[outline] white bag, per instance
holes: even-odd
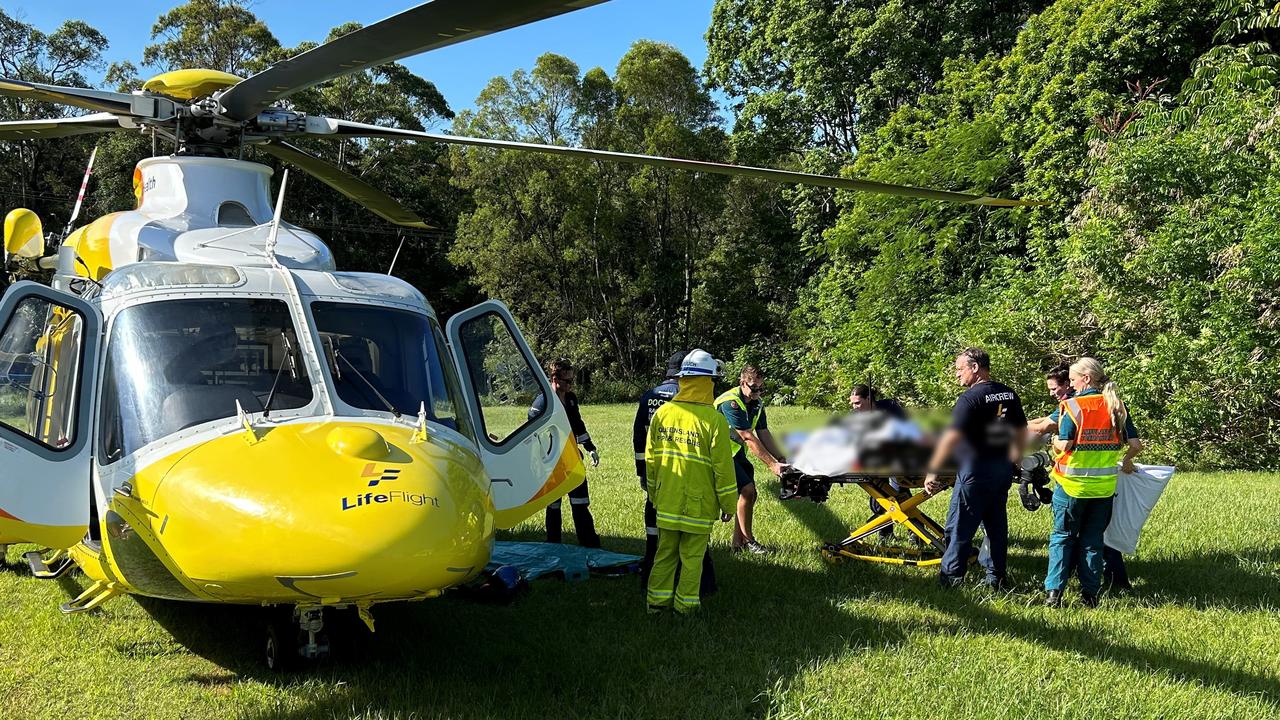
[[[1126,554],[1133,554],[1137,548],[1140,531],[1154,508],[1175,471],[1174,467],[1135,464],[1135,472],[1131,474],[1119,473],[1111,521],[1104,534],[1104,542],[1107,546]]]

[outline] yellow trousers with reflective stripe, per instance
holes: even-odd
[[[659,539],[657,551],[649,578],[647,597],[648,605],[652,607],[673,607],[680,613],[690,612],[700,608],[700,588],[703,560],[710,538],[710,534],[685,532],[659,528]],[[679,580],[677,585],[677,567],[679,571]]]

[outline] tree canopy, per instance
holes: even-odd
[[[508,301],[540,356],[572,357],[594,399],[628,399],[671,351],[696,346],[766,368],[777,400],[838,407],[852,385],[867,380],[919,407],[947,405],[957,392],[947,368],[959,348],[979,344],[992,352],[997,376],[1022,391],[1031,410],[1050,410],[1041,376],[1050,366],[1088,354],[1104,360],[1157,459],[1208,467],[1275,468],[1280,449],[1280,278],[1273,258],[1280,250],[1279,9],[1247,0],[1033,0],[933,3],[916,0],[716,0],[702,70],[671,46],[638,40],[614,68],[580,68],[573,58],[550,53],[487,84],[471,108],[455,115],[434,85],[396,63],[320,85],[287,100],[304,111],[416,129],[445,125],[462,134],[839,173],[891,182],[1044,200],[1039,208],[995,209],[778,185],[743,179],[505,151],[383,141],[303,142],[307,149],[391,192],[441,230],[409,233],[395,272],[421,287],[445,315],[485,295]],[[104,84],[121,90],[138,87],[141,73],[198,65],[245,75],[312,46],[285,48],[241,0],[192,0],[158,17],[150,46],[110,66]],[[107,38],[74,19],[47,33],[0,13],[0,72],[23,79],[79,85],[104,65]],[[325,236],[346,268],[385,271],[401,234],[310,178],[295,174],[288,209],[291,219]],[[0,151],[5,194],[57,223],[64,221],[93,138],[7,143]],[[139,135],[102,138],[94,209],[103,212],[130,207],[129,169],[151,149]],[[5,98],[0,103],[5,118],[56,116],[65,109]],[[729,98],[727,126],[711,91]],[[333,38],[359,26],[335,26]]]

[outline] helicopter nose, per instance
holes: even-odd
[[[156,488],[151,505],[159,523],[162,544],[180,570],[198,589],[220,600],[297,602],[312,596],[327,602],[427,597],[479,574],[488,558],[493,542],[494,510],[483,467],[472,451],[434,439],[415,443],[410,428],[357,424],[323,423],[275,427],[250,443],[243,434],[225,436],[197,448],[178,461]]]

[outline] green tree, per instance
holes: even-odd
[[[151,37],[156,42],[143,49],[142,64],[166,71],[190,68],[214,69],[244,77],[261,68],[261,59],[280,45],[263,22],[253,15],[246,0],[189,0],[184,4],[176,7],[160,16],[152,28]]]
[[[70,138],[55,141],[27,140],[0,144],[0,182],[6,204],[28,207],[41,215],[48,231],[60,229],[70,215],[83,170],[93,145],[93,139]],[[0,74],[14,79],[89,88],[86,73],[103,67],[102,53],[108,45],[106,37],[82,21],[68,20],[51,33],[46,33],[0,10]],[[78,113],[74,108],[4,96],[0,101],[0,119],[11,120],[64,117]]]
[[[1280,444],[1279,337],[1276,330],[1274,199],[1277,190],[1275,32],[1270,9],[1239,3],[1214,7],[1186,0],[1060,0],[1028,21],[1006,56],[950,62],[934,93],[896,111],[883,127],[865,140],[853,171],[877,179],[1046,199],[1048,206],[1026,210],[980,210],[856,195],[842,196],[839,223],[825,236],[832,261],[808,286],[793,326],[802,351],[801,395],[819,401],[870,375],[898,394],[923,404],[944,404],[956,393],[946,368],[960,346],[979,343],[992,351],[998,374],[1039,403],[1039,373],[1046,365],[1088,354],[1104,359],[1157,457],[1202,466],[1273,467]]]
[[[723,225],[752,215],[743,211],[725,220],[728,180],[650,167],[575,161],[510,151],[458,150],[453,155],[457,181],[471,193],[476,207],[462,216],[453,257],[470,268],[483,291],[513,304],[542,355],[569,355],[588,367],[627,381],[647,380],[655,363],[676,348],[713,340],[729,350],[743,337],[736,326],[751,326],[761,313],[758,306],[736,307],[705,295],[711,282],[753,284],[754,278],[728,244]],[[582,143],[596,148],[718,160],[728,157],[727,139],[718,125],[715,106],[688,60],[671,46],[641,40],[622,58],[613,77],[598,67],[583,74],[570,59],[550,54],[540,57],[532,70],[493,80],[480,95],[475,112],[462,113],[456,124],[459,133],[554,143]]]

